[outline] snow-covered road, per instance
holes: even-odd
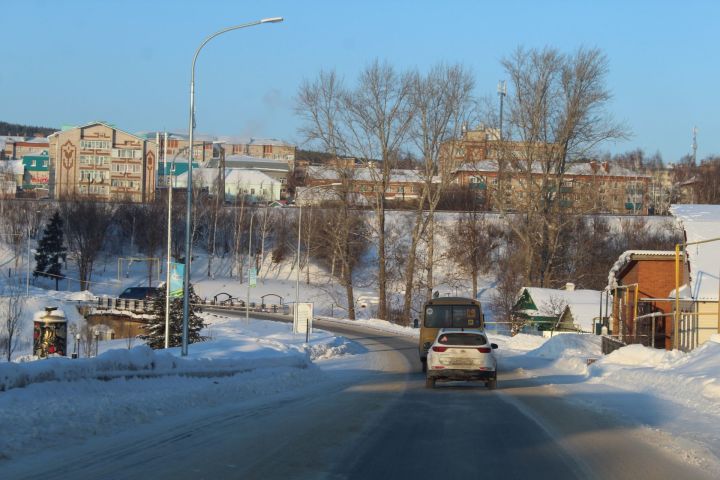
[[[318,362],[304,374],[287,377],[291,388],[270,392],[234,394],[244,375],[211,379],[197,392],[214,388],[238,401],[228,402],[219,397],[213,404],[182,405],[182,411],[171,411],[118,433],[101,433],[88,442],[54,446],[54,448],[0,462],[0,477],[5,478],[151,478],[408,478],[497,476],[511,478],[713,478],[711,466],[683,456],[669,439],[660,444],[639,424],[570,399],[573,393],[545,385],[540,379],[506,360],[510,370],[501,371],[499,391],[489,391],[478,385],[453,384],[427,391],[419,369],[415,339],[405,334],[384,332],[361,325],[318,322],[319,326],[358,343],[363,347],[354,354]],[[162,381],[147,380],[146,388],[163,388]],[[146,409],[169,408],[150,404]]]

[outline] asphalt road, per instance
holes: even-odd
[[[550,389],[501,369],[498,390],[490,391],[481,384],[446,383],[431,391],[425,388],[414,341],[406,337],[332,323],[315,322],[317,326],[356,340],[367,348],[370,371],[346,372],[339,370],[329,373],[333,380],[305,390],[252,403],[210,411],[202,415],[192,412],[106,438],[94,438],[86,444],[30,457],[0,468],[1,478],[69,478],[78,479],[147,478],[198,479],[343,478],[360,479],[489,478],[591,478],[612,479],[712,478],[709,474],[680,460],[679,456],[649,443],[646,435],[638,434],[638,428],[565,401]]]

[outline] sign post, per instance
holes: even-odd
[[[294,315],[297,319],[297,323],[295,333],[306,333],[306,342],[309,334],[312,330],[313,312],[313,303],[297,303],[293,306],[295,310]]]

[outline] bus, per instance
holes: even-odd
[[[484,318],[481,303],[473,299],[461,297],[438,297],[427,301],[423,307],[422,322],[420,326],[420,330],[418,350],[424,373],[427,367],[427,353],[441,328],[454,328],[484,330]]]

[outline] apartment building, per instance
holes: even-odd
[[[648,215],[647,197],[650,180],[650,175],[636,173],[627,169],[604,162],[571,163],[562,177],[560,188],[547,184],[545,188],[556,189],[561,208],[578,213],[606,213],[620,215]],[[540,194],[544,176],[540,164],[535,165],[530,173],[517,171],[507,167],[503,174],[506,180],[501,184],[499,162],[495,160],[485,160],[476,162],[463,164],[454,170],[455,182],[474,191],[478,204],[483,205],[489,210],[498,210],[501,188],[505,189],[505,199],[512,199],[511,204],[520,204],[527,196]]]
[[[154,199],[157,167],[157,144],[145,138],[124,131],[102,122],[95,122],[53,133],[49,136],[50,190],[51,197],[58,199],[70,197],[76,197],[106,201],[150,202]]]
[[[296,146],[276,139],[264,139],[228,136],[221,136],[217,138],[217,142],[222,145],[226,156],[246,156],[283,161],[288,164],[290,171],[294,169],[295,164]]]

